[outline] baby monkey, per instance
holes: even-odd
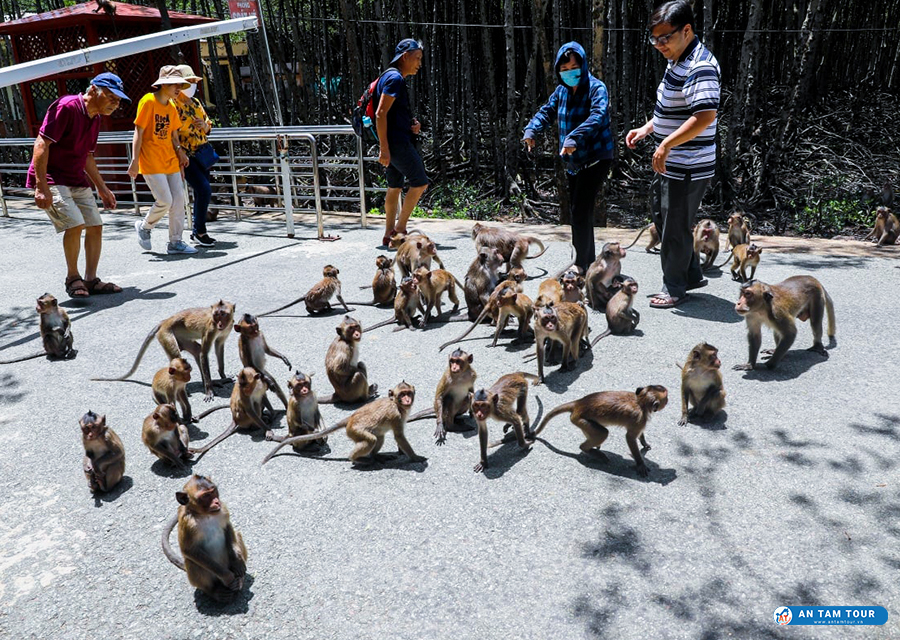
[[[731,272],[733,280],[744,282],[751,280],[755,277],[755,272],[759,263],[762,249],[752,242],[751,243],[738,245],[733,248],[733,263],[731,267]],[[751,271],[748,278],[746,270],[749,266]]]
[[[71,330],[71,323],[65,310],[59,307],[57,299],[49,293],[45,294],[37,299],[35,311],[39,314],[40,320],[39,328],[44,350],[27,356],[1,361],[0,364],[11,364],[45,356],[58,359],[73,359],[77,353],[73,348],[73,336]]]
[[[660,242],[660,234],[654,222],[652,222],[642,227],[633,241],[624,249],[630,249],[639,239],[644,232],[648,230],[650,239],[645,249],[647,253],[659,252],[659,249],[653,250]]]
[[[125,463],[125,456],[123,444],[115,432],[106,425],[106,415],[100,416],[89,410],[81,419],[79,423],[81,428],[85,455],[83,461],[83,468],[91,493],[108,492],[118,484],[124,475]]]
[[[414,274],[417,279],[420,294],[420,298],[424,303],[425,308],[422,323],[424,327],[430,318],[432,309],[436,309],[438,318],[442,312],[441,297],[445,291],[454,305],[451,314],[455,314],[459,310],[460,303],[456,291],[456,286],[464,287],[450,272],[443,269],[436,269],[429,271],[427,267],[422,266],[415,270]]]
[[[505,375],[498,379],[496,383],[486,390],[482,388],[473,395],[471,402],[471,412],[477,424],[480,450],[480,459],[473,469],[475,473],[482,473],[488,466],[487,454],[488,444],[488,436],[487,419],[492,419],[512,425],[517,442],[522,449],[528,450],[534,439],[527,410],[528,381],[537,382],[537,377],[531,374],[519,372]]]
[[[607,305],[605,314],[608,324],[607,330],[598,336],[590,343],[591,348],[600,340],[611,334],[618,335],[627,335],[634,331],[640,320],[640,314],[633,306],[635,297],[638,292],[638,283],[632,278],[624,278],[620,288]]]
[[[583,432],[585,440],[579,447],[584,453],[598,457],[604,462],[608,462],[608,458],[600,449],[609,434],[608,425],[622,426],[626,428],[626,441],[636,465],[636,471],[639,476],[646,477],[650,474],[641,454],[650,449],[644,437],[644,431],[651,414],[662,410],[668,403],[667,390],[664,386],[651,385],[638,388],[635,392],[617,391],[606,391],[590,394],[578,400],[560,405],[549,412],[535,432],[535,438],[553,418],[563,413],[569,413],[571,422]],[[639,440],[644,449],[638,447]]]
[[[177,513],[167,524],[162,534],[162,545],[165,556],[175,565],[186,572],[190,584],[215,600],[221,602],[230,602],[243,588],[246,569],[247,549],[239,532],[235,531],[230,521],[230,514],[224,503],[220,501],[217,487],[209,478],[194,474],[175,497],[180,506]],[[183,560],[174,553],[169,542],[170,533],[177,523],[178,529],[178,541]]]
[[[154,400],[158,405],[173,404],[177,401],[181,406],[183,419],[185,423],[195,422],[189,401],[186,386],[191,378],[192,367],[186,359],[179,357],[171,360],[168,366],[157,371],[152,380],[152,395]]]
[[[750,244],[750,228],[749,219],[738,212],[736,212],[729,216],[726,249],[730,246],[732,249],[741,244]]]
[[[719,252],[719,238],[720,232],[715,222],[710,219],[703,219],[694,226],[693,239],[694,252],[699,256],[704,253],[705,259],[701,266],[702,271],[714,267],[714,262]]]
[[[170,465],[177,467],[183,467],[184,463],[192,458],[189,448],[190,444],[188,429],[180,419],[173,403],[159,404],[154,411],[145,419],[142,429],[142,441],[153,454]]]
[[[682,398],[682,413],[678,424],[682,426],[686,425],[690,417],[712,416],[722,410],[725,406],[725,398],[726,394],[723,387],[723,379],[720,369],[721,365],[717,348],[704,342],[697,345],[693,348],[682,368],[681,394]],[[693,405],[693,409],[689,413],[689,405]]]
[[[297,370],[288,383],[290,398],[287,411],[288,437],[303,435],[324,430],[325,426],[319,409],[317,397],[311,386],[311,380],[312,374],[307,375]],[[326,444],[328,437],[323,437],[312,442],[305,441],[293,444],[293,450],[298,453],[310,444],[321,446]],[[288,438],[281,436],[275,436],[272,431],[267,431],[266,440],[281,442]]]
[[[335,296],[347,312],[352,311],[344,301],[341,294],[341,284],[338,278],[339,270],[331,265],[326,265],[323,269],[323,278],[301,297],[283,306],[259,315],[259,318],[273,314],[288,308],[300,302],[304,302],[308,313],[312,315],[332,311],[330,300]]]

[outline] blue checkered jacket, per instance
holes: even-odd
[[[568,42],[559,49],[554,67],[559,85],[525,128],[524,138],[534,138],[535,134],[548,128],[554,120],[558,120],[558,129],[560,153],[564,147],[575,147],[575,152],[563,157],[567,172],[574,174],[599,160],[614,158],[614,146],[608,109],[609,101],[606,84],[589,74],[584,49],[577,42]],[[570,51],[576,53],[582,61],[580,82],[574,94],[562,81],[559,75],[560,64],[568,59]]]

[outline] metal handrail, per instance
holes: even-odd
[[[267,197],[275,199],[275,210],[285,211],[288,237],[293,237],[294,231],[293,217],[295,197],[304,198],[302,191],[312,189],[319,237],[324,235],[322,201],[347,201],[351,199],[337,195],[322,197],[319,170],[320,166],[331,168],[356,168],[359,180],[360,221],[363,228],[367,227],[367,213],[365,205],[365,184],[364,163],[375,159],[365,157],[362,141],[357,137],[356,156],[329,156],[335,163],[321,163],[318,152],[317,136],[357,136],[350,125],[313,125],[309,126],[236,127],[213,129],[208,138],[210,142],[227,143],[229,152],[221,170],[212,170],[212,175],[230,178],[236,220],[240,218],[240,209],[269,210],[268,207],[241,207],[238,176],[272,175],[272,173],[262,174],[255,170],[264,167],[275,171],[276,187],[280,179],[282,207],[277,206],[278,195]],[[252,162],[235,162],[234,142],[272,140],[272,156],[252,156]],[[131,162],[133,131],[100,132],[97,145],[120,144],[126,147],[125,161]],[[33,147],[34,138],[0,138],[0,147]],[[312,186],[300,184],[292,178],[292,169],[311,169]],[[310,146],[309,155],[290,155],[289,148],[291,140],[307,142]],[[98,164],[104,171],[124,173],[124,169],[111,158],[99,158]],[[136,214],[140,215],[139,189],[135,179],[130,179],[132,201],[120,201],[134,206]],[[28,165],[20,169],[18,163],[1,163],[5,173],[24,173]],[[6,200],[15,198],[5,194],[0,181],[0,200],[3,216],[9,217]],[[353,187],[338,186],[330,188],[337,192],[353,191]],[[124,185],[128,182],[113,180],[109,184]],[[211,204],[210,208],[229,208],[216,204]],[[271,163],[259,162],[270,157]],[[310,175],[304,170],[300,176]]]

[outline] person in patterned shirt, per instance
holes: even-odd
[[[208,209],[211,200],[210,171],[195,156],[197,149],[206,143],[212,124],[204,108],[198,99],[194,97],[200,79],[189,65],[184,64],[177,67],[191,86],[179,92],[174,101],[182,124],[178,134],[190,162],[184,169],[184,176],[194,193],[191,240],[198,246],[212,248],[216,241],[208,235],[206,225]]]

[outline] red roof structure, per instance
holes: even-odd
[[[22,63],[93,46],[163,31],[159,10],[154,8],[132,5],[122,2],[111,2],[116,8],[116,16],[109,16],[103,10],[98,11],[96,2],[89,2],[50,11],[0,24],[0,36],[9,36],[15,63]],[[131,130],[137,102],[150,88],[150,84],[157,78],[160,67],[177,62],[166,48],[75,69],[20,85],[25,110],[26,128],[25,135],[36,136],[49,105],[63,95],[83,92],[92,77],[105,71],[114,72],[122,78],[126,92],[133,98],[131,103],[124,102],[111,117],[103,119],[102,130]],[[168,16],[174,28],[216,21],[211,18],[171,11]],[[202,75],[198,43],[190,42],[179,45],[186,63],[191,65],[197,74]]]

